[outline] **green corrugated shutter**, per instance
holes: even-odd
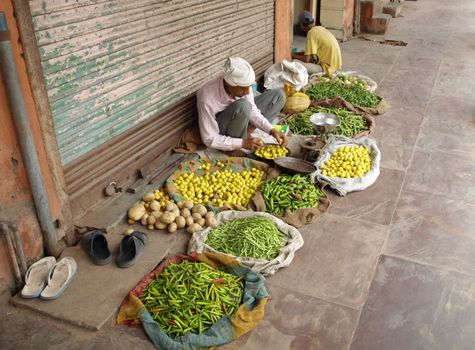
[[[195,92],[203,83],[218,74],[226,57],[236,54],[252,62],[272,54],[274,46],[274,0],[248,1],[219,1],[185,0],[180,1],[120,0],[107,1],[95,0],[30,0],[30,6],[44,73],[44,77],[53,115],[58,148],[64,166],[85,155],[128,130],[178,103]]]

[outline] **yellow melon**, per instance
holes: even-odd
[[[303,112],[308,109],[309,106],[311,101],[310,100],[309,96],[304,93],[300,92],[295,92],[292,96],[288,97],[284,106],[284,112],[288,114],[300,113]]]

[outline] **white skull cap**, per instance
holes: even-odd
[[[244,87],[251,86],[255,81],[255,74],[253,69],[251,65],[245,60],[239,57],[229,57],[226,62],[223,68],[224,74],[224,80],[231,86],[239,86]]]

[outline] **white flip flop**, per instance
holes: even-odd
[[[55,299],[62,295],[65,290],[71,281],[77,270],[78,269],[76,261],[71,257],[64,257],[56,263],[51,269],[48,275],[47,285],[41,293],[39,298],[49,300]]]
[[[49,272],[52,267],[56,262],[56,258],[52,256],[48,256],[41,259],[36,262],[30,266],[25,275],[25,284],[20,294],[24,298],[34,298],[39,297],[41,293],[45,287],[47,283],[47,279]]]

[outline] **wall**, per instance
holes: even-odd
[[[298,16],[302,11],[307,10],[307,11],[310,10],[309,7],[309,1],[307,0],[291,0],[294,4],[293,23],[296,24],[298,23]]]
[[[353,35],[353,20],[355,13],[355,1],[357,0],[345,0],[345,10],[343,16],[343,22],[342,24],[344,40],[346,40]]]
[[[23,243],[23,247],[27,260],[31,261],[35,260],[43,255],[43,241],[41,231],[38,223],[25,167],[23,161],[12,115],[10,111],[8,98],[2,76],[0,83],[0,135],[0,172],[1,176],[0,187],[0,220],[17,223]],[[21,86],[24,93],[26,108],[32,124],[32,130],[35,140],[48,193],[53,199],[55,196],[54,184],[50,175],[45,153],[42,143],[41,131],[38,122],[38,118],[32,96],[25,64],[22,58],[18,32],[11,2],[3,0],[0,4],[0,11],[4,12],[10,32],[13,52],[15,58]],[[3,236],[0,240],[0,292],[13,287],[14,283],[10,259]],[[58,202],[50,201],[51,209],[55,218],[61,216],[61,209]]]
[[[321,12],[320,16],[321,24],[332,32],[338,40],[345,41],[349,39],[352,35],[353,27],[352,23],[354,14],[354,0],[321,0]]]
[[[293,38],[293,18],[292,14],[295,9],[293,10],[292,1],[286,0],[276,0],[275,7],[275,44],[274,61],[279,62],[283,60],[291,60],[291,46]]]

